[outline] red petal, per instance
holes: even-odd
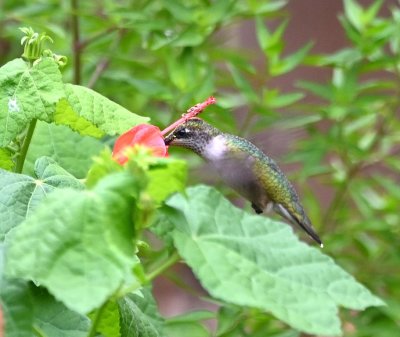
[[[164,142],[163,136],[161,134],[159,128],[153,125],[146,124],[142,124],[134,127],[120,136],[116,141],[114,147],[113,152],[113,156],[120,164],[124,164],[128,159],[124,153],[126,148],[133,147],[136,145],[144,146],[149,148],[154,156],[164,157],[168,156],[167,147]]]

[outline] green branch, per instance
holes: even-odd
[[[146,276],[147,281],[149,282],[151,281],[161,274],[177,262],[178,262],[180,258],[176,251],[171,256],[158,267],[156,268]]]
[[[80,36],[79,22],[78,9],[78,0],[71,0],[71,21],[73,40],[72,39],[73,61],[73,70],[74,78],[73,80],[75,84],[81,84],[81,59]]]
[[[105,301],[100,308],[96,311],[94,319],[93,319],[91,327],[87,337],[94,337],[96,336],[97,328],[104,310],[108,302],[109,301]]]
[[[24,139],[17,161],[15,169],[16,174],[17,173],[22,173],[23,168],[26,157],[31,141],[36,125],[37,120],[35,119],[34,119],[30,122],[27,133]]]

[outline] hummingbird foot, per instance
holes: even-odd
[[[253,203],[251,205],[254,210],[256,213],[256,214],[260,214],[263,213],[263,210]]]

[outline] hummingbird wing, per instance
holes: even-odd
[[[320,238],[316,233],[300,202],[299,198],[293,186],[280,169],[274,160],[267,156],[258,148],[253,144],[245,139],[230,135],[225,138],[230,150],[226,152],[224,156],[214,163],[221,176],[224,181],[252,203],[252,207],[257,213],[261,213],[267,206],[271,202],[275,211],[291,223],[298,225],[317,242],[322,245]]]
[[[323,245],[321,240],[313,228],[311,222],[306,214],[294,187],[277,165],[272,159],[263,154],[263,157],[259,157],[255,166],[255,170],[265,186],[265,191],[274,205],[273,208],[276,212],[293,224],[299,225],[305,232],[321,246]]]
[[[288,211],[283,205],[275,202],[273,207],[275,211],[290,222],[299,226],[314,240],[323,248],[323,244],[321,240],[318,235],[313,228],[311,223],[300,204],[299,206],[297,204],[298,212],[303,215],[297,216],[298,213]]]

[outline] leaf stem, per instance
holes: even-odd
[[[32,329],[33,329],[34,334],[38,337],[46,337],[45,333],[38,328],[37,326],[33,325]]]
[[[166,261],[154,270],[147,275],[146,278],[148,282],[152,281],[155,278],[161,274],[166,270],[177,262],[178,262],[180,258],[177,252],[174,252]]]
[[[70,5],[71,3],[71,21],[73,40],[72,39],[73,61],[73,72],[74,76],[73,80],[75,84],[81,84],[81,59],[80,36],[79,22],[78,11],[78,0],[71,0]]]
[[[27,153],[36,125],[37,119],[33,119],[30,123],[28,128],[27,133],[24,139],[16,165],[15,170],[16,173],[22,173],[23,168]]]
[[[105,301],[98,310],[97,310],[94,318],[88,335],[86,336],[89,337],[95,337],[96,335],[97,330],[97,326],[99,323],[104,310],[107,304],[107,301]]]

